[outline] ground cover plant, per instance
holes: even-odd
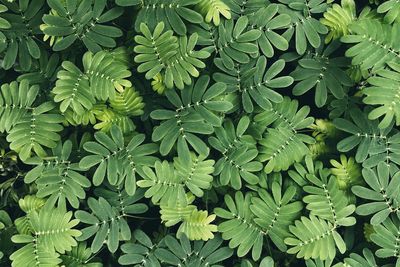
[[[282,267],[381,267],[400,266],[400,1],[307,0],[0,0],[0,266],[27,267],[187,266]]]

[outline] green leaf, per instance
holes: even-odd
[[[289,237],[285,239],[285,243],[293,248],[288,249],[287,253],[292,254],[297,254],[297,256],[305,259],[309,259],[311,258],[325,260],[334,258],[336,254],[336,246],[341,249],[346,249],[344,242],[330,223],[311,215],[310,218],[302,217],[300,221],[296,221],[296,225],[289,227],[290,231],[295,237]],[[324,245],[326,249],[319,249],[315,254],[309,247],[320,247]]]
[[[54,11],[44,16],[44,23],[40,27],[44,34],[51,40],[50,44],[54,51],[61,51],[67,49],[78,40],[84,44],[88,50],[94,53],[99,51],[103,47],[112,48],[117,45],[113,38],[122,36],[122,31],[118,28],[114,26],[104,24],[122,15],[123,10],[118,7],[113,8],[103,13],[106,3],[103,1],[98,1],[93,6],[87,1],[68,1],[68,6],[53,0],[48,3]],[[105,26],[110,27],[110,30],[101,32],[97,30],[98,26]],[[79,23],[79,28],[75,25]]]
[[[93,183],[97,186],[101,184],[106,176],[111,184],[123,186],[130,195],[135,194],[135,182],[138,169],[144,166],[152,166],[157,158],[150,156],[159,148],[154,144],[143,144],[144,136],[140,134],[132,136],[129,143],[125,146],[121,129],[116,126],[111,126],[111,135],[112,139],[106,134],[98,131],[95,135],[96,142],[88,142],[84,144],[84,149],[93,154],[82,158],[79,164],[81,168],[86,169],[97,165],[93,178]],[[120,176],[117,182],[116,176]]]
[[[379,162],[377,168],[372,169],[366,168],[362,170],[363,177],[368,187],[360,186],[355,186],[351,189],[355,195],[364,199],[371,200],[369,202],[358,206],[356,212],[361,215],[367,215],[374,214],[371,219],[371,224],[376,225],[380,224],[388,218],[390,214],[396,213],[398,209],[397,198],[398,200],[398,192],[395,188],[400,182],[400,174],[389,174],[389,166],[384,162]]]
[[[135,36],[135,40],[138,45],[135,46],[134,51],[139,54],[134,57],[135,62],[139,63],[138,72],[146,72],[146,79],[152,79],[160,72],[164,83],[167,88],[171,88],[176,87],[182,90],[185,86],[193,84],[191,77],[199,77],[199,73],[198,69],[203,68],[206,66],[201,60],[210,57],[209,53],[205,51],[198,51],[194,50],[198,37],[196,33],[192,34],[189,38],[185,35],[178,38],[174,36],[171,30],[164,31],[164,22],[159,22],[152,33],[146,24],[141,23],[140,28],[143,36],[139,35]],[[170,10],[167,6],[165,10]]]
[[[177,107],[169,110],[165,109],[152,111],[150,115],[153,119],[162,120],[161,124],[155,128],[152,134],[153,141],[157,141],[161,140],[160,151],[162,155],[168,154],[177,141],[183,142],[182,138],[184,138],[198,154],[208,154],[208,150],[207,145],[197,135],[209,135],[214,131],[214,127],[221,126],[221,120],[214,110],[225,112],[232,108],[232,104],[225,100],[219,102],[218,99],[224,92],[226,87],[221,83],[216,83],[209,87],[210,80],[208,76],[201,76],[194,85],[186,87],[179,95],[174,91],[167,91],[165,96]]]
[[[227,220],[218,225],[218,231],[222,233],[222,238],[226,240],[230,240],[229,245],[230,248],[238,248],[237,253],[238,257],[242,257],[249,253],[252,249],[252,258],[257,261],[260,257],[264,235],[263,231],[259,227],[255,226],[253,220],[254,216],[250,210],[251,193],[247,193],[244,197],[241,191],[237,191],[235,195],[235,199],[228,195],[225,195],[225,202],[227,206],[226,210],[218,207],[214,209],[216,215]]]

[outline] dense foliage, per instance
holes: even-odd
[[[400,4],[398,0],[270,0],[0,0],[0,266],[27,267],[176,266],[295,267],[400,267]]]

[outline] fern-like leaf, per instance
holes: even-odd
[[[131,87],[129,87],[124,89],[123,93],[118,93],[113,100],[110,100],[110,105],[113,110],[121,114],[131,116],[138,116],[143,114],[143,110],[144,106],[143,99],[135,89]]]
[[[108,99],[114,100],[116,95],[116,91],[123,92],[125,87],[131,87],[132,83],[128,79],[131,75],[128,63],[120,59],[120,57],[124,57],[125,50],[122,48],[118,48],[111,53],[104,51],[100,51],[94,54],[90,52],[85,53],[82,59],[85,73],[89,79],[91,92],[95,98],[104,101]]]
[[[86,110],[90,110],[95,102],[95,98],[90,91],[89,83],[87,77],[72,63],[68,61],[64,61],[62,64],[63,70],[58,71],[56,86],[52,91],[55,94],[54,99],[55,102],[61,102],[60,107],[60,112],[65,112],[70,106],[74,111],[75,113],[82,114]]]
[[[225,92],[226,86],[220,82],[214,84],[209,87],[210,79],[208,76],[201,76],[194,85],[186,88],[181,92],[179,97],[177,92],[170,90],[166,92],[167,99],[172,103],[173,107],[168,109],[157,109],[151,112],[150,116],[154,119],[163,121],[160,125],[155,128],[152,134],[152,141],[161,141],[160,148],[160,153],[164,155],[168,154],[176,142],[181,147],[187,147],[189,143],[197,153],[201,155],[207,155],[209,150],[205,142],[197,135],[209,135],[214,132],[214,127],[221,126],[222,120],[217,112],[226,112],[232,108],[232,104],[225,100],[217,99]]]
[[[368,110],[363,113],[360,109],[354,108],[349,111],[350,118],[348,119],[338,118],[333,121],[335,127],[349,134],[349,136],[347,136],[337,144],[337,149],[341,152],[348,152],[355,148],[357,148],[355,156],[356,162],[363,163],[363,166],[368,168],[376,166],[381,160],[388,164],[395,163],[400,164],[400,158],[398,155],[400,140],[400,135],[397,131],[393,129],[393,123],[390,127],[384,128],[378,128],[379,121],[375,120],[369,120],[367,116]]]
[[[209,189],[211,184],[213,180],[213,176],[211,175],[214,171],[214,160],[207,160],[205,155],[201,155],[197,156],[192,152],[188,158],[184,158],[184,155],[178,153],[178,157],[174,158],[174,167],[176,171],[176,175],[180,180],[184,182],[186,186],[194,195],[201,198],[204,194],[203,190]]]
[[[3,7],[9,9],[1,16],[4,24],[4,20],[9,22],[0,29],[0,52],[4,52],[4,56],[2,56],[2,68],[6,70],[11,69],[18,62],[18,68],[24,71],[29,71],[33,64],[32,64],[35,59],[39,59],[41,54],[40,44],[34,35],[41,34],[39,27],[41,19],[45,11],[44,0],[34,0],[32,1],[19,2],[11,1],[2,1]]]
[[[279,10],[281,14],[286,14],[290,16],[291,20],[291,24],[283,34],[283,36],[288,40],[292,39],[294,35],[296,48],[296,52],[301,55],[302,55],[306,52],[309,45],[310,45],[314,48],[320,47],[321,43],[321,39],[320,35],[328,33],[328,28],[310,14],[314,13],[319,13],[324,12],[326,7],[323,2],[317,1],[311,3],[308,1],[297,0],[294,2],[291,0],[278,0],[284,3],[287,5],[279,5]],[[310,8],[313,4],[315,8]],[[318,7],[322,4],[322,8]]]
[[[305,144],[312,144],[316,141],[312,137],[302,134],[294,132],[290,129],[283,127],[279,127],[277,128],[268,128],[266,133],[263,139],[259,141],[260,146],[260,153],[259,158],[260,162],[267,162],[264,169],[266,173],[270,173],[273,171],[287,170],[293,163],[301,161],[309,152],[309,148]]]
[[[91,258],[92,254],[90,248],[87,248],[86,243],[87,242],[80,242],[77,246],[73,247],[71,251],[67,251],[66,254],[60,256],[63,265],[71,267],[101,267],[104,265],[100,262],[92,262]]]
[[[252,252],[252,258],[257,261],[261,255],[262,246],[264,238],[264,231],[254,223],[254,216],[250,208],[252,195],[248,192],[244,197],[243,192],[237,191],[235,195],[235,199],[228,195],[224,197],[227,209],[219,208],[215,208],[214,211],[217,216],[226,220],[218,225],[218,231],[222,233],[222,238],[225,240],[229,240],[229,248],[237,248],[237,253],[238,257],[242,257],[249,253],[250,249]]]
[[[133,195],[136,189],[136,177],[138,170],[143,166],[152,166],[157,158],[151,156],[157,149],[156,144],[142,144],[145,138],[143,134],[134,135],[125,147],[122,131],[118,126],[111,126],[110,135],[98,131],[95,135],[96,142],[92,141],[84,143],[84,149],[91,153],[80,161],[79,166],[84,169],[88,169],[97,165],[93,178],[93,184],[96,186],[100,185],[107,176],[108,182],[112,185],[123,185],[128,194]]]
[[[193,266],[222,266],[219,264],[232,255],[232,250],[226,247],[221,247],[223,241],[220,237],[216,237],[210,240],[205,243],[201,241],[195,241],[193,245],[191,244],[186,236],[182,235],[180,242],[171,236],[166,236],[163,241],[165,242],[166,248],[158,248],[156,251],[156,255],[161,261],[174,266],[190,267]]]
[[[213,232],[217,232],[217,225],[211,224],[217,216],[213,214],[209,216],[207,211],[199,210],[201,211],[195,210],[189,215],[191,216],[186,217],[182,224],[180,226],[177,231],[177,237],[181,239],[183,235],[187,236],[189,240],[202,240],[206,241],[214,238]]]
[[[20,199],[18,202],[19,206],[26,214],[27,215],[17,218],[14,222],[15,226],[19,234],[30,235],[28,234],[33,234],[33,229],[31,225],[30,220],[29,214],[34,211],[38,212],[45,204],[47,202],[43,199],[39,198],[34,195],[26,195],[25,197]]]
[[[215,64],[223,73],[216,72],[212,77],[218,82],[223,82],[227,84],[227,92],[238,92],[241,96],[242,104],[244,109],[248,114],[254,111],[254,103],[258,106],[265,110],[267,110],[271,108],[272,103],[279,103],[283,101],[283,97],[277,90],[290,86],[293,82],[293,78],[289,76],[279,76],[285,67],[285,63],[284,59],[276,61],[267,67],[267,58],[263,56],[258,58],[258,60],[253,60],[248,64],[235,64],[231,70],[224,66],[223,59],[215,59]]]
[[[205,18],[205,22],[209,23],[212,21],[214,25],[218,26],[220,24],[221,20],[221,15],[226,19],[231,19],[231,16],[230,9],[227,4],[225,4],[223,0],[200,0],[196,5],[196,9],[198,9],[200,14],[202,14]]]
[[[390,1],[386,1],[378,6],[377,11],[379,13],[386,13],[384,17],[384,20],[389,23],[391,24],[395,22],[397,22],[397,24],[400,20],[400,3],[395,0],[388,0]]]
[[[187,202],[185,203],[178,202],[173,205],[168,205],[168,203],[160,205],[160,209],[161,219],[167,227],[173,226],[189,217],[190,217],[194,210],[198,210],[196,206],[192,204],[195,199],[195,197],[191,194],[187,194]]]
[[[375,254],[380,258],[392,258],[392,257],[396,258],[396,266],[400,265],[400,240],[399,242],[400,236],[400,219],[399,214],[396,214],[387,219],[381,224],[374,226],[375,233],[371,234],[371,239],[374,243],[380,247]]]
[[[94,115],[97,122],[93,127],[94,129],[103,131],[104,132],[110,132],[113,126],[121,129],[124,134],[131,133],[135,131],[136,127],[132,120],[131,120],[129,116],[119,113],[115,112],[111,109],[104,107],[97,107],[92,111],[87,113],[90,117]]]
[[[30,86],[28,80],[23,80],[18,83],[14,81],[9,84],[2,84],[1,88],[0,107],[0,132],[9,132],[15,124],[24,117],[31,112],[33,104],[37,96],[39,91],[39,86],[35,85]]]
[[[34,241],[34,239],[31,239],[33,243],[29,243],[23,247],[16,251],[10,256],[10,260],[12,260],[12,267],[21,267],[40,266],[44,266],[55,267],[62,263],[62,261],[59,257],[59,254],[52,250],[47,250],[47,246],[40,244],[36,244],[37,241]],[[29,242],[29,239],[25,240]],[[14,241],[19,241],[18,239]]]
[[[195,10],[194,5],[199,4],[200,0],[144,0],[135,21],[135,29],[138,33],[140,30],[142,22],[151,28],[156,27],[158,22],[163,22],[168,30],[172,30],[178,34],[182,36],[186,35],[188,22],[190,23],[197,24],[203,22],[203,16]],[[156,13],[158,14],[157,21],[151,17]]]
[[[257,139],[261,139],[267,128],[277,128],[281,127],[290,129],[294,132],[298,132],[311,126],[315,119],[309,116],[310,110],[309,106],[305,106],[299,107],[299,103],[297,100],[293,100],[288,97],[284,97],[282,102],[278,103],[273,103],[269,109],[262,111],[258,113],[254,116],[254,122],[256,123],[252,125],[251,130],[251,134],[257,138]]]
[[[283,239],[290,236],[288,226],[296,219],[303,207],[300,201],[291,202],[296,191],[294,187],[289,187],[282,195],[279,183],[273,182],[272,185],[272,196],[265,190],[261,188],[258,192],[258,196],[251,199],[252,204],[251,204],[250,208],[255,217],[254,222],[263,229],[264,235],[269,237],[278,248],[282,251],[286,251],[286,246]]]
[[[350,26],[351,34],[342,37],[340,41],[354,45],[346,51],[346,56],[352,58],[352,65],[360,65],[361,70],[366,70],[371,68],[373,73],[374,72],[385,67],[389,62],[400,63],[399,56],[400,54],[399,37],[396,33],[400,30],[400,24],[398,23],[392,25],[384,24],[377,20],[368,20],[363,20],[353,24]]]
[[[160,72],[167,88],[171,88],[175,86],[180,89],[183,89],[185,85],[191,85],[192,81],[191,77],[198,77],[199,73],[198,68],[204,68],[205,64],[201,60],[209,57],[211,55],[206,51],[194,51],[199,36],[195,32],[188,39],[186,35],[178,38],[174,36],[171,30],[164,31],[164,22],[159,22],[152,33],[146,24],[140,24],[140,31],[143,35],[139,35],[135,36],[135,42],[139,44],[135,46],[134,51],[139,54],[135,58],[135,62],[140,64],[137,70],[140,72],[146,72],[145,79],[152,79]]]
[[[50,205],[54,205],[57,202],[59,206],[66,206],[66,200],[75,208],[79,208],[79,199],[85,199],[86,195],[84,188],[90,187],[91,183],[86,177],[79,173],[82,169],[78,167],[78,163],[74,163],[69,160],[72,148],[72,143],[68,140],[63,144],[59,143],[56,148],[53,149],[53,156],[46,159],[31,159],[28,163],[35,165],[37,165],[25,175],[24,182],[29,183],[36,182],[38,189],[37,196],[41,198],[49,197],[47,201]]]
[[[376,225],[382,222],[391,214],[399,212],[400,206],[400,193],[399,189],[400,183],[400,172],[394,173],[396,172],[383,162],[379,162],[378,167],[373,169],[365,168],[362,171],[363,177],[368,187],[360,186],[353,186],[352,191],[356,196],[368,200],[368,203],[362,204],[357,207],[357,214],[362,215],[369,215],[374,214],[371,219],[371,224]]]
[[[79,114],[74,112],[72,109],[67,109],[63,114],[65,121],[64,120],[64,125],[72,125],[74,126],[83,125],[85,126],[90,124],[92,125],[96,124],[97,120],[97,117],[102,120],[104,115],[102,113],[107,111],[108,110],[106,105],[104,104],[94,104],[91,109]],[[102,129],[107,127],[99,127],[99,129]]]
[[[60,58],[58,54],[54,54],[46,53],[45,51],[41,51],[40,57],[37,63],[35,60],[33,63],[30,71],[26,73],[22,73],[22,74],[18,76],[17,81],[20,82],[25,79],[28,80],[30,85],[34,85],[38,84],[42,88],[48,86],[56,80],[57,72],[60,67]]]
[[[217,41],[218,56],[221,60],[224,66],[229,70],[233,70],[236,63],[242,64],[246,64],[250,62],[250,58],[255,58],[258,54],[258,46],[254,43],[261,35],[261,31],[257,29],[248,29],[249,21],[248,16],[241,16],[236,22],[236,23],[232,20],[228,20],[218,26],[218,43]]]
[[[250,123],[249,117],[245,116],[239,120],[236,129],[231,120],[226,120],[222,127],[216,128],[215,133],[216,137],[210,137],[209,140],[210,145],[219,151],[223,156],[217,161],[215,169],[215,174],[219,175],[221,184],[226,186],[229,182],[234,189],[240,189],[242,185],[242,179],[250,184],[254,184],[258,183],[259,179],[255,173],[262,169],[262,164],[255,159],[258,154],[254,139],[249,135],[245,135]]]
[[[131,243],[131,242],[123,244],[121,247],[123,254],[119,257],[118,262],[122,265],[129,265],[136,264],[133,266],[150,267],[161,267],[160,260],[156,257],[155,252],[159,245],[160,244],[154,244],[150,238],[150,237],[145,234],[142,230],[136,230],[132,233],[136,241],[135,243]]]
[[[342,99],[345,94],[345,87],[349,87],[353,85],[353,82],[343,68],[349,65],[346,58],[342,57],[334,58],[331,54],[340,47],[338,42],[333,42],[325,48],[321,47],[314,52],[311,56],[306,56],[302,59],[299,60],[299,66],[291,74],[291,75],[297,83],[294,87],[292,91],[295,96],[302,95],[311,89],[315,89],[315,102],[318,108],[323,106],[327,103],[328,94],[333,96],[338,99]]]
[[[349,217],[355,210],[355,205],[349,205],[344,191],[341,191],[338,186],[337,181],[334,176],[333,178],[327,169],[321,169],[318,176],[311,174],[306,175],[306,177],[311,184],[303,187],[303,190],[308,194],[302,200],[307,204],[306,208],[310,210],[310,214],[316,216],[321,219],[324,219],[332,223],[334,227],[341,226],[353,226],[356,222],[355,217]]]
[[[297,254],[298,258],[310,259],[310,258],[323,260],[335,258],[336,252],[336,246],[342,254],[346,249],[346,245],[343,239],[337,232],[331,223],[322,219],[319,219],[313,215],[310,215],[310,218],[305,217],[301,217],[301,220],[296,221],[294,225],[289,226],[290,232],[295,236],[284,239],[286,244],[293,247],[288,249],[287,253],[292,254]]]
[[[264,55],[268,58],[273,57],[275,53],[274,50],[275,49],[282,51],[286,51],[289,47],[289,43],[283,36],[278,33],[280,29],[288,28],[291,24],[291,17],[286,14],[278,14],[279,6],[275,4],[268,4],[268,6],[259,10],[253,15],[249,17],[250,24],[252,28],[256,28],[260,29],[262,33],[260,37],[257,41],[258,46]]]
[[[56,147],[57,143],[60,139],[60,135],[57,133],[63,130],[63,126],[59,124],[64,120],[62,116],[58,114],[54,114],[50,113],[55,107],[54,103],[50,102],[44,102],[39,106],[32,109],[30,114],[25,114],[11,130],[7,137],[7,141],[11,143],[10,148],[19,153],[20,158],[23,160],[29,159],[33,152],[40,157],[44,157],[48,154],[43,148],[52,148]]]
[[[344,263],[345,263],[343,267],[351,266],[354,267],[371,267],[378,266],[377,264],[374,256],[370,249],[366,248],[362,250],[363,254],[364,255],[359,255],[355,253],[351,253],[349,258],[344,259]],[[340,264],[339,267],[341,267]]]
[[[355,21],[356,17],[356,8],[354,0],[342,0],[340,5],[335,3],[329,8],[327,10],[323,15],[324,17],[320,20],[322,24],[328,27],[330,30],[329,34],[325,38],[325,43],[329,43],[332,40],[334,40],[346,35],[349,33],[349,26]]]
[[[13,266],[28,266],[37,265],[42,266],[48,264],[48,266],[55,266],[62,261],[58,257],[59,253],[63,254],[66,251],[70,251],[73,247],[77,245],[75,238],[81,236],[81,231],[72,228],[78,224],[79,220],[75,219],[71,220],[72,216],[72,212],[65,212],[63,208],[52,208],[48,206],[39,210],[39,212],[33,211],[28,214],[30,225],[33,231],[29,234],[17,234],[12,237],[12,241],[15,243],[29,243],[13,253],[10,258],[13,262]]]
[[[44,40],[50,39],[50,43],[53,47],[53,51],[61,51],[66,49],[76,42],[82,42],[88,50],[94,53],[100,51],[103,47],[108,48],[112,48],[116,46],[114,38],[122,36],[122,32],[119,28],[106,24],[122,15],[123,11],[121,7],[110,8],[107,12],[103,12],[108,1],[100,0],[95,2],[89,1],[77,1],[65,3],[55,0],[48,0],[47,2],[51,9],[50,13],[43,16],[43,24],[39,27],[45,35]],[[78,23],[81,27],[75,27]]]
[[[148,188],[145,194],[146,198],[151,198],[153,203],[162,205],[175,206],[176,204],[185,206],[188,205],[186,194],[186,188],[195,195],[199,197],[203,196],[203,190],[209,188],[212,181],[212,176],[210,175],[214,170],[213,166],[214,162],[213,160],[205,160],[205,156],[201,156],[195,157],[193,154],[190,161],[179,158],[174,159],[174,165],[166,161],[161,162],[157,161],[155,164],[155,172],[147,166],[143,168],[144,179],[137,182],[138,186],[144,188]]]
[[[384,69],[377,72],[376,76],[370,77],[367,81],[370,85],[363,89],[363,94],[367,95],[363,100],[364,103],[370,105],[380,105],[369,113],[368,118],[372,120],[383,117],[382,121],[378,124],[380,128],[388,128],[393,120],[397,126],[400,125],[400,109],[398,106],[400,103],[399,87],[400,83],[400,64],[392,63],[388,63],[389,69]]]
[[[348,189],[355,185],[362,183],[362,178],[360,164],[356,163],[354,157],[347,158],[343,153],[340,157],[340,162],[332,159],[330,162],[333,167],[331,170],[332,174],[337,178],[337,182],[340,190],[344,190]]]
[[[118,249],[120,241],[131,239],[131,231],[125,217],[129,214],[141,214],[147,211],[147,207],[143,208],[144,206],[127,203],[123,207],[118,201],[116,207],[112,198],[110,202],[100,196],[99,199],[89,198],[88,203],[91,213],[81,210],[75,211],[75,216],[82,222],[91,225],[82,229],[82,235],[77,239],[80,241],[86,240],[93,236],[95,236],[91,243],[91,249],[92,253],[96,253],[102,248],[103,244],[106,244],[110,252],[114,252]],[[139,192],[139,196],[134,201],[139,199],[144,195]],[[120,198],[119,201],[123,201]]]

